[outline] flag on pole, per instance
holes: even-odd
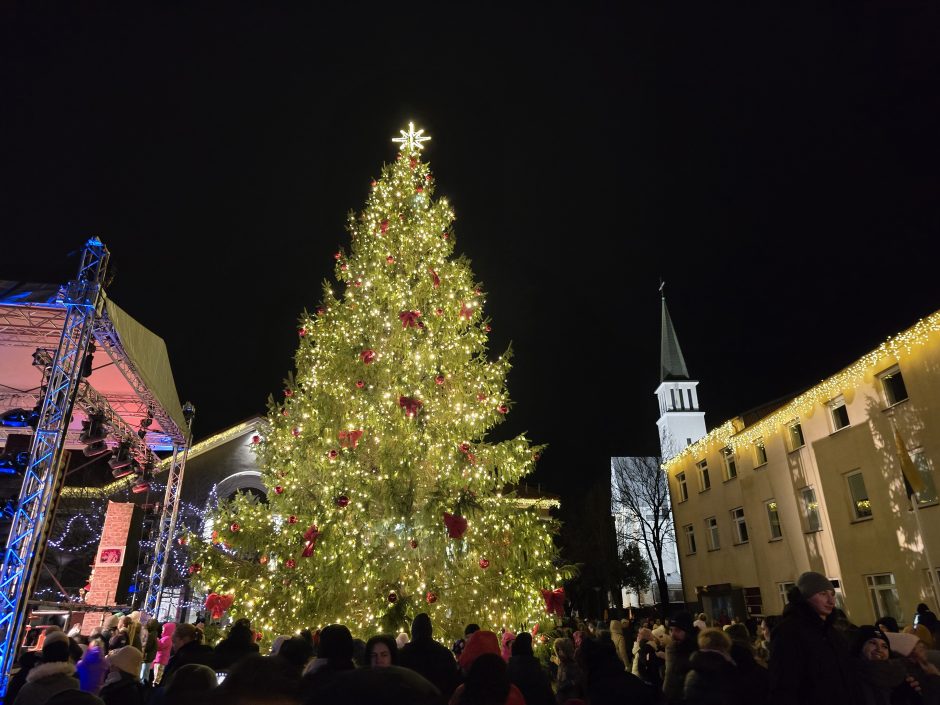
[[[909,498],[915,493],[921,492],[925,489],[925,485],[920,473],[909,454],[898,429],[894,424],[894,435],[897,453],[905,483],[906,491]]]

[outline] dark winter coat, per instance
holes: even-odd
[[[666,658],[662,689],[666,703],[682,703],[686,676],[690,668],[690,660],[692,655],[697,649],[697,629],[686,633],[685,639],[681,642],[673,642],[666,647]]]
[[[602,643],[585,639],[580,649],[578,658],[585,670],[587,700],[593,705],[619,705],[623,703],[634,705],[653,705],[656,701],[656,692],[631,673],[626,672],[612,642]]]
[[[907,671],[905,665],[902,660],[896,658],[883,661],[869,661],[858,658],[853,661],[856,671],[859,690],[859,705],[890,705],[898,700],[892,700],[892,692],[905,682]],[[903,693],[899,690],[898,697],[903,697]]]
[[[224,639],[217,644],[214,654],[216,671],[226,671],[238,661],[242,658],[246,656],[259,653],[259,648],[257,644],[240,642],[229,639]]]
[[[660,691],[662,687],[664,660],[657,656],[657,650],[649,640],[643,642],[635,658],[637,663],[637,675],[646,683],[654,687]]]
[[[122,671],[118,680],[105,684],[101,689],[98,695],[104,701],[105,705],[143,705],[143,687],[136,677]]]
[[[692,654],[689,661],[690,669],[686,676],[684,688],[685,702],[689,705],[742,705],[753,702],[763,702],[762,698],[750,694],[742,686],[736,665],[720,652],[699,650]]]
[[[458,685],[458,673],[456,661],[451,651],[433,639],[430,619],[425,615],[419,613],[412,625],[412,640],[402,648],[399,654],[399,665],[417,672],[437,687],[445,699],[449,699]]]
[[[737,680],[741,683],[741,688],[749,694],[751,703],[762,703],[766,701],[769,692],[770,680],[768,669],[757,661],[752,650],[742,645],[733,643],[730,654],[736,665]]]
[[[148,634],[142,650],[143,658],[143,663],[152,663],[157,653],[158,641],[160,636],[159,632],[160,626],[156,619],[149,621],[147,628]]]
[[[79,689],[80,685],[75,673],[75,665],[69,661],[42,663],[32,668],[27,676],[25,685],[20,689],[14,701],[14,705],[44,705],[49,698],[64,690]]]
[[[537,658],[530,654],[517,654],[510,657],[507,667],[507,675],[510,681],[521,691],[527,705],[554,705],[555,699],[548,677]]]
[[[780,623],[773,632],[769,667],[770,677],[770,697],[768,702],[772,705],[831,705],[835,703],[853,703],[858,701],[854,671],[845,639],[833,626],[833,614],[823,621],[805,600],[789,604]]]

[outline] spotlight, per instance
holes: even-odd
[[[96,351],[96,347],[93,342],[89,342],[88,348],[82,364],[81,377],[84,378],[91,376],[93,369],[93,364],[94,354]]]
[[[133,459],[131,452],[130,442],[122,441],[115,454],[108,462],[109,465],[113,471],[121,470],[132,465]],[[133,473],[133,470],[128,471]]]
[[[29,426],[29,422],[30,412],[21,408],[17,408],[6,411],[0,416],[0,425],[7,427],[16,427],[20,428]]]
[[[83,454],[87,457],[93,457],[104,454],[110,450],[106,443],[103,441],[97,441],[86,446],[83,450]]]
[[[134,485],[131,489],[132,493],[139,494],[144,493],[150,491],[150,485],[149,481],[141,480]]]
[[[195,408],[191,402],[187,402],[182,406],[182,411],[184,418],[188,424],[191,424],[193,418],[195,413]]]
[[[18,475],[23,473],[28,465],[29,457],[28,451],[22,451],[17,453],[10,453],[0,456],[0,475]]]
[[[112,474],[115,479],[119,479],[125,477],[129,475],[134,474],[135,471],[131,465],[127,465],[127,466],[120,468],[112,470]]]
[[[81,422],[83,429],[80,435],[79,440],[84,444],[88,445],[103,441],[107,438],[108,432],[104,422],[104,414],[98,412],[94,412],[89,414],[87,419]]]

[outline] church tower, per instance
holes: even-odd
[[[664,461],[707,434],[703,413],[700,409],[696,388],[698,383],[690,378],[667,307],[665,297],[663,293],[662,303],[660,384],[655,392],[659,402],[660,414],[657,424],[660,433],[661,451]]]

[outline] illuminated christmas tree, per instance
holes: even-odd
[[[300,320],[296,373],[286,381],[283,400],[269,402],[269,431],[253,440],[268,491],[266,504],[246,495],[221,503],[211,517],[212,539],[191,537],[194,580],[208,592],[233,596],[232,616],[249,616],[267,636],[340,621],[359,635],[402,629],[417,612],[428,611],[440,636],[459,635],[468,622],[517,629],[544,619],[550,592],[565,576],[552,541],[556,528],[504,491],[533,470],[540,450],[523,437],[487,443],[486,435],[511,409],[505,381],[510,366],[508,353],[491,360],[486,351],[490,324],[483,314],[484,293],[464,258],[454,258],[453,211],[445,198],[433,199],[434,179],[419,155],[427,138],[411,124],[398,140],[401,152],[372,185],[364,211],[349,218],[350,252],[335,253],[338,286],[324,285],[322,306]]]

